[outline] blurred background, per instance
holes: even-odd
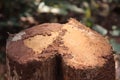
[[[5,51],[6,41],[9,35],[11,35],[19,32],[20,31],[38,24],[56,22],[61,23],[65,23],[70,18],[74,18],[81,22],[82,23],[102,34],[106,39],[107,37],[113,47],[114,52],[119,55],[120,51],[120,0],[0,0],[0,80],[6,80],[4,79],[5,73]]]

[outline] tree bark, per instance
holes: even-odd
[[[73,67],[69,66],[68,66],[64,64],[63,69],[64,76],[63,80],[115,80],[115,74],[114,63],[113,65],[114,62],[112,56],[107,63],[102,67],[97,67],[90,69],[89,68],[87,69],[83,68],[85,69],[80,68],[82,69],[77,69]]]
[[[10,58],[9,61],[6,61],[9,63],[7,63],[9,71],[8,76],[8,80],[56,80],[57,73],[56,72],[56,57],[54,56],[51,57],[46,60],[42,61],[35,61],[29,62],[25,64],[19,64],[18,62],[12,61]]]

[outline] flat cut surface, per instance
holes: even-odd
[[[40,60],[40,56],[47,52],[48,53],[44,55],[48,55],[46,58],[53,54],[53,53],[50,52],[56,50],[56,53],[54,54],[60,54],[67,65],[72,66],[76,68],[89,67],[95,67],[97,66],[102,67],[107,61],[108,60],[104,57],[108,57],[109,55],[113,55],[111,54],[112,50],[111,47],[106,39],[96,32],[86,27],[77,21],[73,19],[70,19],[68,23],[64,24],[52,23],[47,23],[37,26],[31,28],[26,30],[23,31],[25,32],[21,32],[15,35],[12,40],[7,43],[9,43],[7,47],[7,53],[9,57],[15,59],[15,61],[18,61],[22,63],[26,62],[30,60]],[[67,55],[68,57],[64,56]],[[49,49],[51,50],[48,50]]]
[[[36,53],[40,53],[45,49],[51,44],[52,44],[54,40],[55,40],[58,35],[58,32],[51,32],[51,35],[49,36],[37,35],[33,37],[31,37],[27,39],[24,40],[24,44],[28,47],[32,49],[34,49],[32,50]]]
[[[47,54],[43,56],[44,55],[38,55],[40,54],[50,45],[51,45],[58,35],[60,30],[61,30],[62,25],[57,23],[46,23],[44,24],[43,24],[30,28],[20,32],[21,33],[15,34],[15,35],[12,39],[8,39],[10,40],[8,41],[6,49],[7,49],[7,56],[9,56],[9,58],[22,64],[23,63],[27,63],[28,61],[37,60],[41,60],[41,59],[37,57],[42,57],[46,58],[51,57],[49,56],[54,54],[49,53],[51,54]]]
[[[108,56],[111,51],[111,46],[109,46],[109,44],[106,39],[105,39],[100,35],[97,33],[93,31],[81,24],[76,22],[77,24],[72,23],[74,22],[69,22],[69,23],[64,25],[63,28],[64,29],[66,29],[66,32],[64,36],[62,36],[64,45],[67,47],[68,47],[69,51],[68,49],[69,53],[67,54],[72,54],[70,55],[74,58],[69,59],[69,58],[67,59],[66,57],[65,62],[69,63],[68,64],[68,65],[76,67],[76,68],[84,66],[89,67],[89,66],[93,67],[97,66],[96,65],[101,67],[102,66],[103,66],[106,61],[107,60],[102,57],[104,56]],[[79,26],[80,25],[82,26]]]

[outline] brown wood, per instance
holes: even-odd
[[[29,62],[26,64],[20,64],[11,60],[9,61],[10,69],[11,70],[8,77],[9,79],[7,80],[56,80],[56,70],[55,72],[56,67],[55,62],[56,64],[55,60],[56,61],[54,57],[52,58],[52,57],[47,60],[41,62],[39,61],[35,61]]]
[[[8,76],[8,80],[115,80],[115,66],[113,57],[112,53],[112,49],[107,40],[102,36],[96,32],[86,27],[77,21],[73,19],[70,19],[68,23],[64,24],[52,23],[47,23],[30,28],[20,32],[21,33],[15,34],[13,38],[8,39],[7,44],[7,56]]]

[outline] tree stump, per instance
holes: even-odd
[[[12,37],[9,38],[7,42],[7,52],[6,50],[7,56],[8,77],[8,80],[115,80],[115,68],[114,59],[112,53],[112,49],[107,40],[102,36],[96,32],[85,26],[80,23],[74,19],[70,19],[68,23],[64,24],[54,23],[45,23],[22,31]]]

